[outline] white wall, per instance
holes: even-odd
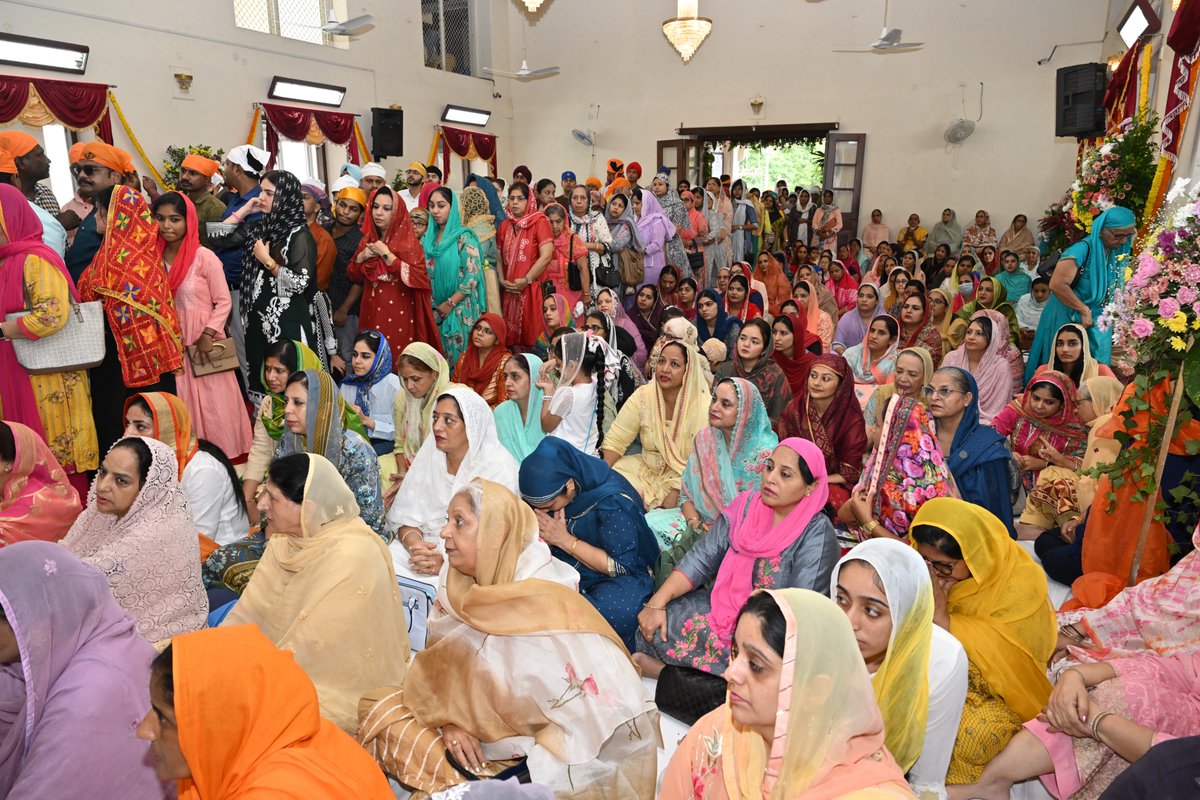
[[[351,44],[348,50],[294,41],[234,27],[232,0],[204,0],[198,4],[173,0],[128,0],[108,5],[73,0],[0,2],[0,29],[8,32],[90,45],[91,58],[82,80],[117,84],[115,93],[137,137],[158,167],[166,146],[205,143],[227,149],[245,142],[255,101],[265,101],[273,74],[348,87],[342,110],[362,114],[359,123],[370,146],[370,107],[399,104],[405,109],[404,156],[386,161],[389,170],[402,169],[410,160],[428,158],[434,128],[447,102],[496,111],[486,131],[500,135],[501,149],[511,140],[511,113],[505,113],[509,99],[493,100],[490,81],[424,68],[419,0],[350,0],[350,14],[371,13],[376,16],[376,28]],[[193,100],[174,99],[173,66],[186,67],[195,78],[192,88]],[[509,12],[508,0],[484,0],[484,14],[501,19]],[[0,64],[0,73],[65,78],[73,77]],[[508,59],[505,27],[500,25],[498,39],[485,44],[502,58]],[[115,117],[113,123],[116,144],[134,152]]]
[[[589,104],[600,104],[600,119],[589,123],[597,133],[599,170],[610,155],[641,162],[648,171],[655,167],[657,140],[676,138],[676,127],[751,124],[750,97],[764,96],[763,124],[839,121],[842,132],[867,134],[863,213],[880,206],[893,230],[914,210],[930,225],[945,206],[956,207],[961,221],[985,206],[1001,231],[1018,211],[1035,218],[1070,185],[1074,166],[1075,140],[1054,138],[1055,69],[1100,58],[1100,45],[1060,48],[1049,65],[1037,66],[1055,44],[1102,39],[1109,2],[1100,0],[892,0],[890,26],[904,28],[904,40],[927,42],[920,52],[885,56],[831,53],[832,46],[874,42],[882,28],[883,0],[782,0],[702,0],[699,13],[713,20],[715,28],[686,66],[663,36],[660,23],[673,15],[675,0],[606,0],[602,3],[573,0],[547,0],[527,32],[530,66],[561,65],[560,75],[509,87],[517,112],[514,147],[505,151],[504,175],[517,163],[527,163],[537,177],[553,177],[569,166],[584,174],[590,166],[590,151],[571,137],[570,128],[587,126]],[[985,82],[984,116],[974,135],[956,150],[947,150],[941,136],[948,122],[962,115],[959,82],[966,84],[968,118],[978,116],[979,81]],[[509,38],[519,50],[521,17],[511,15]]]

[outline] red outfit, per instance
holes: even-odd
[[[442,348],[437,324],[433,315],[431,286],[422,247],[413,230],[408,210],[396,193],[385,187],[373,193],[367,207],[372,208],[375,195],[382,191],[392,195],[394,202],[393,216],[385,233],[381,238],[375,225],[370,225],[347,269],[350,280],[364,284],[359,319],[360,329],[375,329],[383,333],[392,351],[401,352],[412,342],[426,342],[440,352]],[[390,266],[376,255],[360,263],[356,257],[375,241],[383,241],[396,258]],[[400,364],[398,358],[392,367],[394,373]]]
[[[519,219],[508,218],[501,223],[497,236],[504,269],[504,279],[512,283],[527,276],[537,261],[541,244],[554,241],[549,222],[543,213],[537,211],[536,199],[530,194],[527,214]],[[516,346],[533,347],[544,326],[542,315],[543,296],[539,279],[534,281],[520,293],[504,291],[502,295],[502,309],[508,325],[506,346]]]

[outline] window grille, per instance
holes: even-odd
[[[422,32],[426,66],[465,75],[473,75],[473,51],[471,37],[471,0],[421,0],[422,10]]]

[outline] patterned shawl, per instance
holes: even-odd
[[[325,457],[337,468],[341,467],[345,409],[346,404],[331,376],[318,370],[307,370],[302,373],[306,376],[308,396],[305,406],[305,433],[297,434],[288,429],[284,433],[276,457],[280,457],[302,452],[313,453]]]
[[[78,494],[68,481],[65,473],[43,439],[28,427],[19,422],[4,422],[12,432],[15,445],[15,457],[0,499],[0,546],[27,540],[40,540],[56,541],[64,536],[81,511],[81,506]]]

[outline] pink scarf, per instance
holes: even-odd
[[[796,452],[814,476],[813,489],[776,525],[774,521],[775,511],[764,503],[758,491],[745,492],[735,499],[726,510],[730,526],[730,547],[719,567],[711,595],[711,610],[709,616],[711,627],[726,645],[732,636],[739,612],[752,593],[754,570],[757,559],[777,557],[800,537],[813,517],[823,509],[828,499],[828,476],[823,451],[810,441],[792,436],[779,444]]]
[[[992,338],[976,369],[971,370],[965,342],[943,359],[942,366],[953,366],[972,373],[979,387],[979,411],[981,424],[990,426],[994,418],[1008,405],[1013,395],[1013,383],[1012,370],[1007,359],[1000,352],[1008,342],[1007,324],[1001,326],[992,315],[1004,317],[997,312],[989,310],[981,310],[972,315],[971,321],[983,320],[992,325]]]
[[[0,247],[0,320],[12,313],[26,310],[24,269],[28,257],[38,257],[47,261],[62,273],[72,297],[78,300],[78,294],[60,256],[42,241],[43,230],[40,220],[23,194],[14,187],[0,184],[0,223],[8,242]],[[26,425],[44,440],[45,434],[28,373],[19,363],[11,342],[3,339],[0,343],[0,396],[3,400],[5,418]]]

